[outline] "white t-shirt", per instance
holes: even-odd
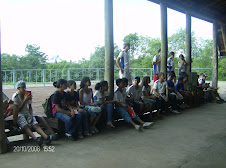
[[[126,92],[125,88],[124,90],[123,88],[121,93],[118,89],[118,87],[115,91],[114,96],[114,100],[120,100],[121,105],[126,106],[126,99],[127,97]]]
[[[105,90],[104,94],[100,94],[102,93],[98,90],[94,93],[94,102],[99,105],[99,104],[103,104],[103,101],[101,99],[103,98],[104,100],[107,96],[108,98],[108,92],[106,91]]]
[[[173,59],[170,57],[167,59],[167,66],[171,66],[171,68],[167,68],[169,72],[170,71],[174,71],[175,67]]]
[[[153,89],[156,89],[159,94],[165,94],[166,92],[166,88],[168,88],[167,82],[165,81],[161,83],[161,81],[160,83],[158,79],[154,84]]]
[[[145,86],[143,86],[142,91],[142,96],[147,96],[148,96],[151,90],[151,86],[148,85],[147,89]],[[144,91],[146,94],[146,95],[143,94]]]
[[[182,69],[180,69],[181,65],[180,60],[178,63],[179,71],[182,72],[186,72],[186,62],[185,61],[183,62]]]
[[[135,100],[140,100],[140,99],[142,95],[142,90],[141,86],[138,85],[138,89],[134,88],[136,87],[132,85],[128,88],[127,93],[127,95],[130,95],[132,93]]]
[[[24,99],[23,99],[19,96],[18,92],[17,92],[13,94],[12,99],[14,101],[14,105],[15,104],[19,106],[23,103]],[[32,101],[30,100],[26,102],[22,110],[18,112],[20,113],[17,115],[24,114],[29,114],[28,104],[32,104]]]
[[[153,68],[154,74],[159,74],[160,72],[160,62],[158,63],[153,65]],[[153,59],[153,62],[155,62],[159,61],[160,57],[159,55],[155,55]]]
[[[124,58],[122,59],[124,59],[123,63],[122,60],[121,61],[121,68],[127,71],[128,69],[129,71],[129,56],[128,52],[125,52],[124,50],[120,52],[118,56],[120,59]],[[124,69],[123,67],[124,65]]]

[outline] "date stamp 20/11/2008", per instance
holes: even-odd
[[[55,146],[13,146],[13,152],[25,152],[34,153],[41,152],[43,148],[44,153],[45,152],[55,152]]]

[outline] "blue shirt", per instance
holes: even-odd
[[[170,94],[173,90],[174,86],[174,82],[171,80],[167,80],[168,87],[168,91]]]

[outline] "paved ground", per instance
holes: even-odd
[[[171,115],[162,120],[157,121],[153,127],[142,132],[138,132],[132,127],[126,124],[117,124],[116,130],[106,130],[97,135],[85,139],[72,142],[68,140],[63,139],[53,142],[52,147],[55,149],[53,153],[41,151],[35,153],[23,152],[10,152],[0,156],[1,167],[6,168],[16,166],[19,168],[42,167],[47,168],[58,167],[95,168],[109,168],[113,167],[124,168],[130,167],[135,168],[218,168],[226,168],[226,103],[222,104],[208,103],[210,104],[204,104],[200,107],[186,110],[180,115]],[[47,94],[52,92],[50,88],[45,89],[45,93],[36,91],[32,88],[34,95],[34,105],[37,104],[37,100],[43,96],[37,93]],[[25,143],[18,143],[13,147],[26,145],[35,146],[35,142]],[[222,84],[220,92],[225,99],[226,95],[225,85]],[[42,102],[40,99],[38,102]]]

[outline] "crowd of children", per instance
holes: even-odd
[[[163,114],[171,113],[180,114],[180,109],[187,108],[196,103],[199,104],[203,101],[210,101],[214,99],[218,104],[226,102],[218,95],[217,88],[210,87],[205,81],[207,76],[204,72],[198,76],[197,83],[197,90],[192,92],[186,72],[186,62],[182,54],[179,56],[180,60],[178,63],[179,67],[179,76],[176,82],[175,65],[173,60],[174,56],[174,52],[170,52],[167,62],[168,80],[165,80],[166,73],[160,72],[161,53],[161,49],[158,50],[158,54],[153,58],[154,80],[153,88],[150,87],[151,80],[149,76],[143,76],[142,82],[138,75],[132,81],[129,69],[129,58],[128,51],[130,48],[130,43],[124,43],[124,49],[119,55],[116,62],[120,70],[120,78],[115,81],[116,87],[113,99],[110,99],[108,95],[108,81],[101,81],[96,84],[94,93],[91,87],[91,81],[89,77],[85,77],[81,80],[79,89],[77,90],[76,82],[73,80],[60,79],[52,84],[56,89],[52,97],[52,116],[65,122],[65,135],[68,139],[73,140],[77,138],[81,139],[90,136],[99,132],[97,125],[102,115],[106,112],[107,118],[105,121],[107,126],[111,128],[115,128],[113,114],[115,111],[124,121],[133,125],[136,130],[140,131],[144,128],[152,127],[154,124],[153,120],[163,118]],[[26,85],[24,81],[18,81],[16,85],[18,91],[13,95],[12,100],[5,100],[4,104],[8,105],[5,109],[5,117],[11,115],[13,110],[13,122],[15,127],[24,129],[28,135],[34,139],[38,145],[42,145],[43,141],[48,145],[55,138],[51,135],[46,135],[37,122],[33,114],[32,105],[32,97],[30,93],[26,94]],[[38,134],[42,137],[36,137],[31,130],[32,126]]]

